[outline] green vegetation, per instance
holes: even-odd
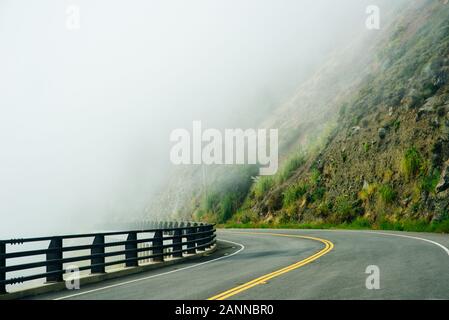
[[[261,176],[255,184],[254,187],[254,194],[257,199],[261,199],[274,185],[275,184],[275,180],[270,176]]]
[[[379,192],[379,196],[382,202],[386,204],[391,204],[395,199],[396,201],[397,194],[391,185],[382,185],[381,187],[380,185],[378,192]]]
[[[391,229],[395,230],[449,232],[449,219],[447,215],[439,219],[438,209],[446,203],[435,195],[435,188],[440,178],[443,163],[448,158],[449,150],[442,142],[438,148],[437,142],[447,136],[447,126],[443,118],[447,113],[446,103],[449,97],[449,62],[444,58],[449,50],[449,27],[447,23],[449,8],[430,1],[417,10],[412,5],[390,32],[390,39],[379,43],[374,61],[363,78],[355,76],[350,81],[357,84],[350,93],[338,92],[340,98],[328,102],[334,106],[341,106],[338,115],[334,113],[321,123],[303,123],[299,120],[285,121],[284,117],[274,119],[281,128],[285,124],[281,154],[286,159],[275,176],[257,178],[253,184],[246,185],[237,191],[232,188],[209,190],[198,211],[206,217],[212,216],[221,222],[228,222],[227,227]],[[379,128],[385,128],[385,138],[379,135]],[[416,19],[422,12],[426,13],[426,19]],[[292,151],[300,146],[302,152]],[[425,104],[425,109],[418,110]]]
[[[207,187],[207,189],[201,196],[199,204],[194,213],[194,218],[200,219],[208,221],[213,221],[223,223],[230,219],[235,212],[241,207],[251,187],[252,183],[251,177],[257,173],[258,168],[254,166],[237,166],[231,169],[226,178],[221,180],[220,183],[215,183]]]
[[[315,186],[319,184],[321,181],[321,174],[319,170],[315,168],[313,168],[311,172],[310,180],[309,178],[311,184]]]
[[[324,198],[326,191],[327,190],[323,187],[321,186],[314,189],[314,190],[311,195],[311,200],[312,202],[316,202],[322,200]]]
[[[395,132],[399,132],[398,131],[400,127],[400,123],[401,124],[400,120],[396,119],[393,123],[392,126]]]
[[[278,183],[282,183],[289,179],[295,171],[296,170],[305,163],[305,157],[303,153],[299,153],[294,155],[287,160],[285,164],[280,170],[277,175],[276,174]]]
[[[309,185],[305,183],[300,182],[293,185],[289,186],[283,194],[283,207],[287,207],[293,204],[301,197],[306,193],[309,188]]]
[[[430,193],[435,193],[435,189],[439,181],[440,177],[440,172],[438,169],[434,169],[431,173],[422,177],[420,183],[420,189],[426,191]]]
[[[401,161],[401,170],[407,179],[411,180],[410,179],[418,174],[421,168],[422,162],[423,162],[421,154],[417,150],[414,146],[406,150]]]
[[[325,218],[329,216],[333,207],[331,202],[329,201],[321,201],[318,205],[316,209],[317,216],[323,217]]]
[[[429,223],[429,221],[422,219],[415,220],[407,219],[402,220],[391,222],[393,221],[383,220],[379,222],[378,227],[379,229],[388,230],[406,231],[421,232],[445,232],[445,233],[449,232],[449,220],[445,220],[437,222],[433,222]]]
[[[328,223],[320,221],[319,222],[301,223],[276,224],[262,223],[233,223],[222,225],[222,227],[229,228],[256,228],[291,229],[357,229],[361,230],[365,229],[384,230],[390,230],[416,232],[430,232],[449,233],[449,219],[436,222],[429,222],[425,220],[416,220],[406,219],[399,221],[391,222],[387,220],[382,220],[377,223],[370,222],[368,219],[362,217],[358,217],[350,222],[345,222],[338,224]]]
[[[363,144],[363,149],[365,153],[369,151],[370,150],[370,146],[371,146],[369,143],[365,142]]]
[[[359,199],[360,199],[365,202],[369,202],[373,200],[378,188],[377,184],[369,184],[359,192]]]
[[[288,159],[287,159],[285,163],[281,168],[276,175],[272,176],[261,176],[257,179],[255,184],[253,186],[253,192],[256,200],[260,200],[272,189],[288,180],[299,167],[305,163],[305,157],[303,153],[299,152]]]
[[[236,199],[234,199],[234,195],[232,194],[226,194],[220,204],[220,211],[219,222],[225,222],[231,218],[234,210],[234,204]]]
[[[347,195],[341,195],[335,199],[335,204],[334,208],[338,221],[346,222],[352,220],[355,214],[355,209],[353,203]]]

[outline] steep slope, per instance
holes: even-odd
[[[447,228],[448,210],[448,198],[447,194],[449,143],[449,6],[436,1],[423,1],[410,6],[390,28],[389,39],[377,45],[375,58],[371,61],[369,71],[361,82],[352,87],[351,94],[338,101],[340,112],[335,127],[323,145],[305,154],[297,169],[293,170],[286,181],[274,178],[261,198],[255,191],[249,197],[243,214],[236,216],[236,221],[259,221],[283,223],[297,222],[346,223],[356,220],[359,225],[405,228],[407,223],[424,226],[432,222],[444,222]]]
[[[281,165],[277,175],[270,177],[256,177],[256,167],[200,167],[179,169],[173,181],[152,211],[170,213],[179,218],[192,218],[237,224],[258,223],[282,224],[287,223],[311,223],[315,226],[345,223],[355,226],[429,230],[449,230],[448,202],[449,172],[448,166],[449,148],[449,6],[442,1],[423,0],[400,5],[383,17],[384,24],[381,31],[366,31],[345,48],[333,53],[325,64],[307,81],[300,85],[293,97],[270,114],[259,126],[265,128],[279,128]]]

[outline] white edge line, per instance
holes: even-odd
[[[435,241],[434,241],[424,238],[408,235],[399,234],[395,233],[391,233],[375,231],[365,230],[346,230],[328,229],[323,229],[322,231],[346,232],[348,231],[351,232],[355,232],[369,234],[376,234],[389,236],[393,236],[407,238],[424,241],[435,245],[441,248],[442,249],[449,255],[449,249],[443,245]],[[319,230],[321,229],[316,229]]]
[[[231,254],[227,255],[200,263],[185,267],[180,269],[172,270],[167,272],[161,273],[154,275],[141,278],[123,282],[107,286],[86,291],[65,296],[53,299],[54,300],[61,300],[71,298],[73,297],[91,293],[108,289],[137,282],[154,278],[165,275],[197,267],[213,262],[233,256],[239,253],[246,247],[242,244],[227,240],[217,239],[217,240],[230,243],[236,245],[240,246],[239,250]]]
[[[431,243],[441,248],[442,249],[449,255],[449,249],[438,242],[423,238],[412,236],[399,234],[391,233],[377,232],[373,231],[375,232],[367,232],[365,233],[370,233],[377,234],[394,236],[408,238],[419,240]]]
[[[355,232],[369,234],[376,234],[389,236],[393,236],[407,238],[424,241],[435,245],[441,248],[442,249],[449,255],[449,249],[443,245],[435,241],[434,241],[427,239],[414,236],[399,234],[374,231],[366,230],[346,230],[340,229],[342,230],[336,229],[289,229],[292,230],[307,231],[314,232],[316,231],[321,232],[325,232],[329,231],[334,232]],[[274,230],[283,230],[281,229],[271,229]]]

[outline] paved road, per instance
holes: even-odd
[[[306,230],[218,230],[218,239],[232,242],[220,241],[217,252],[208,257],[136,275],[85,286],[78,291],[67,291],[39,296],[40,299],[206,299],[210,298],[243,299],[449,299],[449,235],[360,231]],[[369,265],[378,266],[380,273],[380,289],[367,290],[365,282],[368,276],[365,272]]]

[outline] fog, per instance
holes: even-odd
[[[315,70],[333,50],[365,32],[366,6],[374,3],[385,7],[387,2],[352,0],[339,1],[329,0],[242,0],[238,1],[220,0],[135,0],[131,1],[93,0],[42,0],[36,1],[0,0],[0,238],[91,229],[105,221],[140,217],[153,196],[168,177],[171,165],[169,159],[169,133],[176,128],[191,128],[192,120],[201,120],[206,127],[229,128],[254,126],[270,109],[285,100],[301,82]],[[80,29],[66,28],[67,9],[71,4],[80,8]]]

